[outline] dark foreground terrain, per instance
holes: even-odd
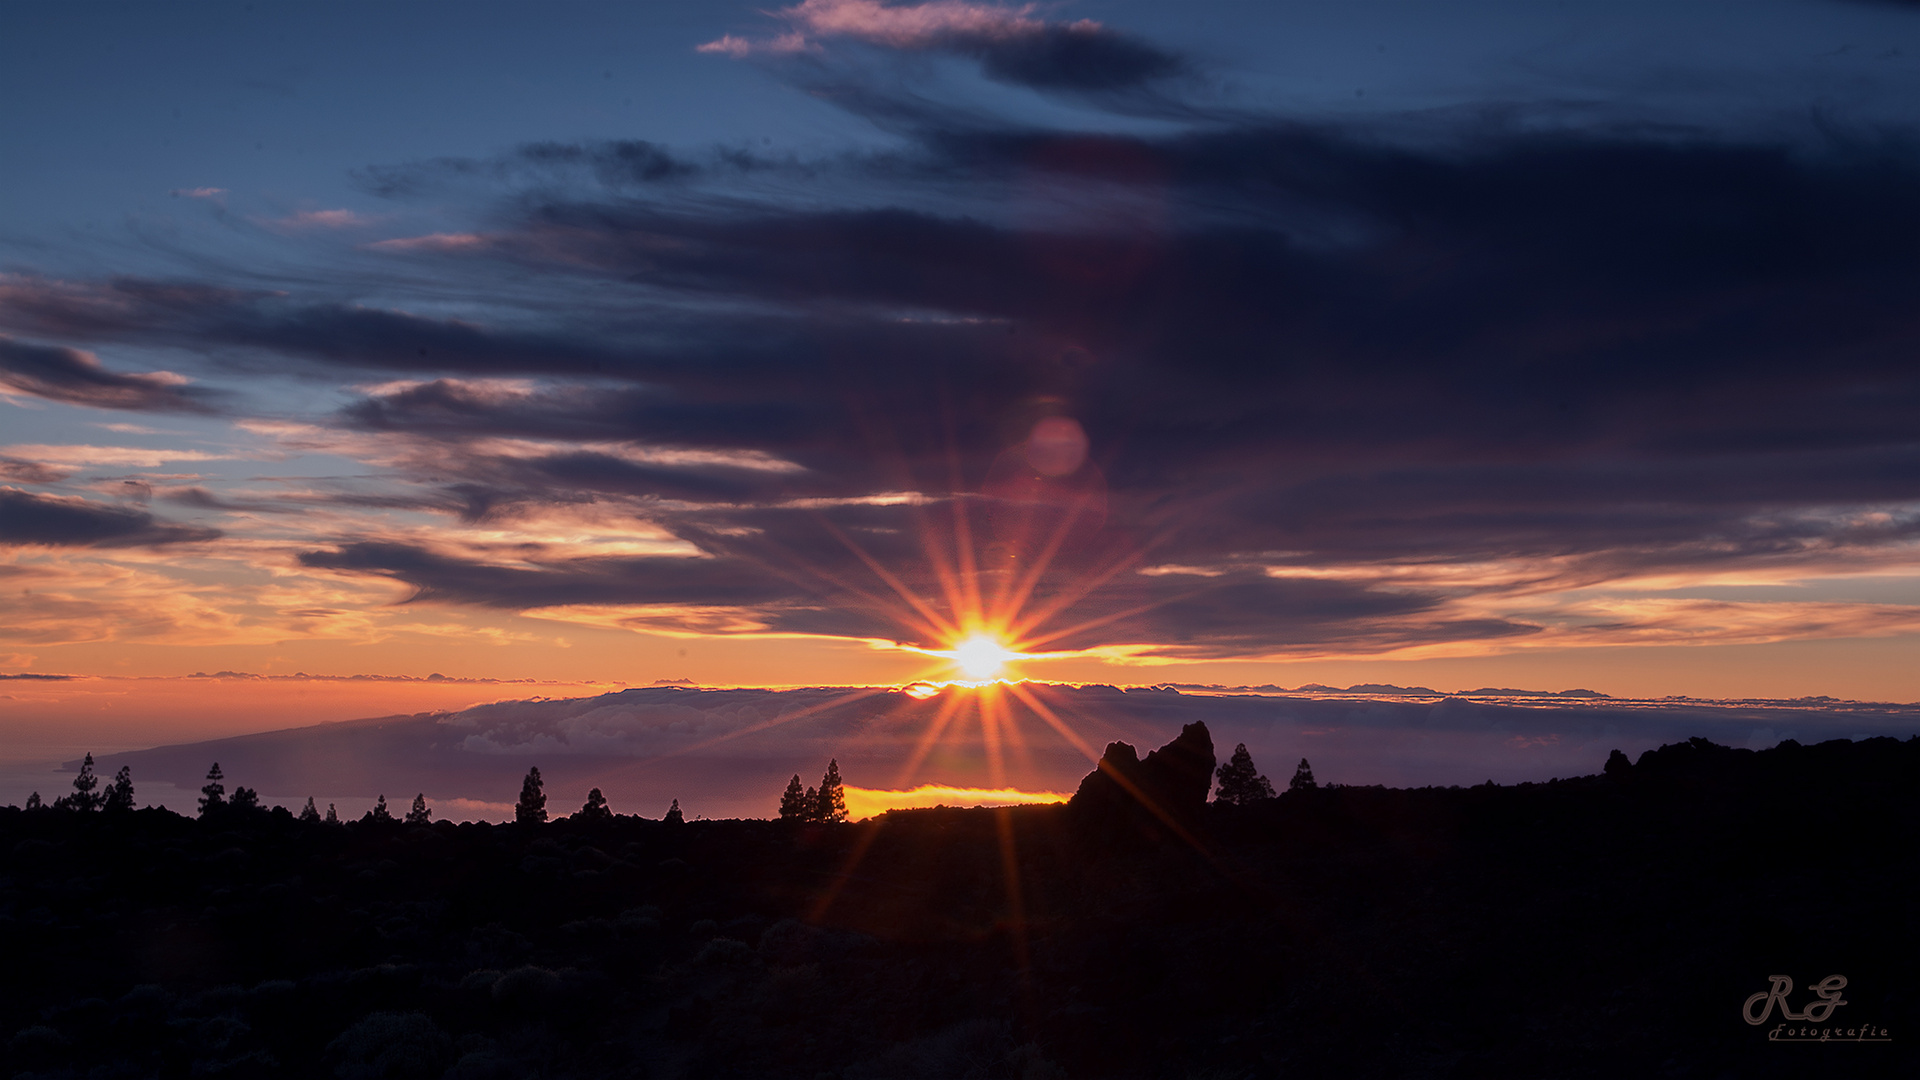
[[[1307,790],[1244,807],[1196,803],[1189,780],[1152,776],[1153,761],[1096,772],[1072,807],[896,812],[866,824],[817,826],[761,821],[564,820],[537,826],[301,823],[283,811],[232,811],[200,821],[157,810],[104,813],[0,810],[0,1037],[9,1076],[645,1077],[1697,1077],[1918,1075],[1920,740],[1873,739],[1747,753],[1694,739],[1587,778],[1513,787]],[[1788,975],[1796,1015],[1819,1000],[1807,985],[1837,974],[1848,980],[1819,1025],[1842,1039],[1787,1044],[1775,1001],[1761,1026],[1742,1019],[1743,1002]]]

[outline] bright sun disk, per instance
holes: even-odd
[[[977,634],[957,644],[950,654],[958,666],[968,677],[978,680],[988,680],[999,674],[1007,662],[1019,658],[1019,654],[1008,649],[998,641],[984,634]]]

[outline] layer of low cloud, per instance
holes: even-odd
[[[1631,755],[1696,736],[1755,750],[1791,737],[1802,742],[1920,734],[1920,714],[1914,707],[1836,702],[1658,702],[1390,693],[1208,693],[1027,684],[1022,695],[1000,690],[993,701],[1002,747],[997,762],[980,737],[979,693],[955,688],[928,699],[886,689],[716,690],[649,688],[576,699],[497,702],[461,711],[330,724],[102,758],[101,769],[130,763],[136,779],[160,780],[190,791],[214,759],[232,782],[291,800],[316,791],[398,799],[422,790],[433,800],[507,800],[530,765],[542,769],[554,813],[569,812],[593,785],[603,789],[619,812],[658,817],[675,798],[690,814],[770,817],[791,774],[813,783],[831,757],[855,787],[900,791],[928,784],[960,789],[1071,792],[1109,741],[1126,741],[1144,751],[1170,740],[1186,722],[1205,721],[1222,761],[1239,742],[1281,787],[1304,756],[1322,782],[1413,786],[1535,781],[1598,773],[1613,748]],[[916,753],[930,729],[938,732],[928,753]]]

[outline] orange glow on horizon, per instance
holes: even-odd
[[[1052,804],[1066,802],[1073,793],[1048,791],[1026,791],[1014,788],[972,788],[933,784],[923,784],[907,790],[893,790],[844,787],[849,817],[858,821],[896,809],[922,809],[943,806],[961,808]]]

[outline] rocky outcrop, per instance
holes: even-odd
[[[1201,721],[1186,725],[1176,739],[1140,760],[1133,745],[1122,742],[1110,743],[1095,769],[1084,778],[1069,805],[1076,817],[1091,821],[1133,822],[1150,832],[1179,828],[1198,817],[1206,804],[1215,764],[1214,749],[1209,731]]]

